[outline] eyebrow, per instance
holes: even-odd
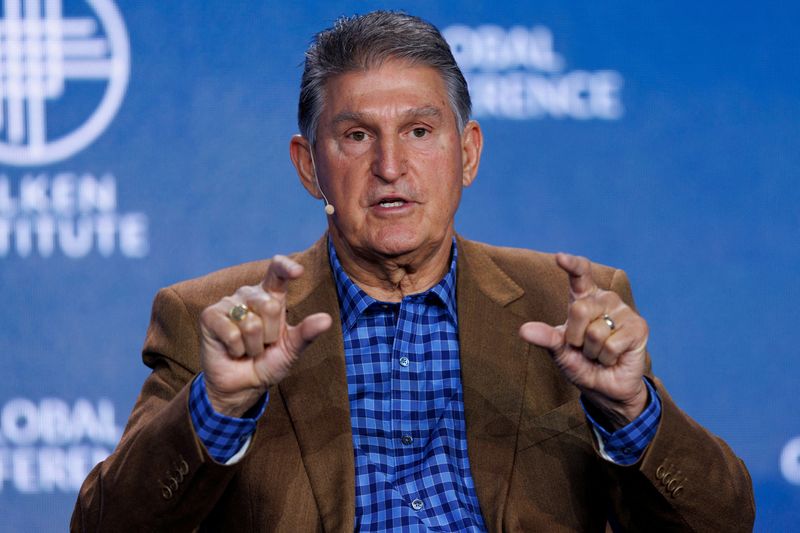
[[[422,107],[409,109],[403,112],[402,116],[407,119],[421,117],[432,117],[437,118],[442,116],[442,112],[439,108],[432,106],[424,106]],[[332,122],[334,126],[344,122],[362,122],[366,121],[370,118],[371,114],[365,114],[356,112],[344,111],[333,117]]]

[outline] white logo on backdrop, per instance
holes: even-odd
[[[792,439],[786,444],[781,453],[780,462],[780,468],[784,477],[788,482],[796,485],[800,485],[800,436]]]
[[[76,492],[93,466],[107,457],[116,445],[123,429],[115,423],[115,411],[113,403],[107,399],[99,399],[96,403],[82,397],[70,403],[60,398],[44,398],[36,402],[23,397],[9,399],[0,409],[0,493],[11,490],[27,494],[62,492]]]
[[[95,251],[102,257],[110,257],[116,253],[129,258],[144,258],[149,252],[148,217],[142,212],[118,212],[117,178],[110,172],[100,175],[63,171],[53,175],[43,172],[26,172],[17,183],[0,172],[0,258],[14,255],[25,258],[36,255],[46,258],[59,250],[64,256],[75,259],[83,258]]]
[[[0,162],[21,166],[42,165],[65,159],[85,148],[102,133],[114,117],[122,102],[129,76],[130,56],[128,36],[120,12],[111,0],[85,0],[97,17],[65,17],[63,11],[63,0],[3,0],[3,17],[0,21]],[[51,138],[48,132],[48,102],[60,100],[72,87],[74,82],[105,84],[105,90],[99,104],[85,121],[64,135]]]
[[[555,50],[553,34],[548,28],[540,25],[531,28],[516,26],[508,29],[494,25],[484,25],[477,27],[454,25],[444,29],[443,35],[450,45],[454,55],[469,84],[474,116],[516,119],[554,118],[615,120],[624,115],[620,92],[623,84],[623,77],[616,70],[565,70],[566,60]]]

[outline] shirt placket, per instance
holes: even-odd
[[[392,409],[393,437],[395,441],[397,480],[404,480],[398,487],[413,512],[423,521],[428,511],[424,490],[413,482],[414,476],[407,470],[410,463],[421,464],[419,445],[422,437],[419,432],[421,418],[427,415],[424,399],[425,383],[425,350],[417,345],[416,332],[420,304],[417,297],[403,299],[400,306],[395,339],[392,352]]]

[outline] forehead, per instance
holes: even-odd
[[[342,73],[330,79],[325,85],[322,112],[323,122],[331,122],[337,117],[352,115],[388,118],[397,117],[407,113],[409,109],[437,109],[442,116],[454,116],[450,107],[445,83],[440,73],[434,68],[396,60],[390,60],[372,68]]]

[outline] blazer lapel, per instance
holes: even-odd
[[[457,295],[462,381],[470,465],[484,519],[489,530],[500,530],[512,472],[526,378],[528,346],[518,335],[518,328],[524,320],[506,307],[524,294],[524,290],[510,278],[474,243],[458,238]]]
[[[504,273],[478,245],[458,237],[457,298],[462,381],[470,465],[484,519],[489,530],[501,530],[513,466],[528,368],[529,346],[518,337],[518,328],[526,319],[510,310],[510,305],[524,295],[523,289]],[[311,248],[294,258],[306,268],[303,277],[291,284],[287,300],[287,318],[292,325],[314,312],[328,312],[333,318],[333,327],[306,349],[290,375],[278,385],[295,430],[303,459],[326,531],[353,530],[355,517],[354,470],[352,433],[338,298],[329,264],[326,235]]]
[[[291,285],[287,298],[287,318],[290,324],[295,324],[310,314],[327,311],[333,318],[333,326],[306,349],[296,364],[291,374],[278,385],[295,430],[306,470],[321,514],[324,531],[353,531],[355,508],[355,489],[351,423],[338,299],[334,282],[329,265],[326,235],[311,248],[294,258],[306,268],[303,276]]]

